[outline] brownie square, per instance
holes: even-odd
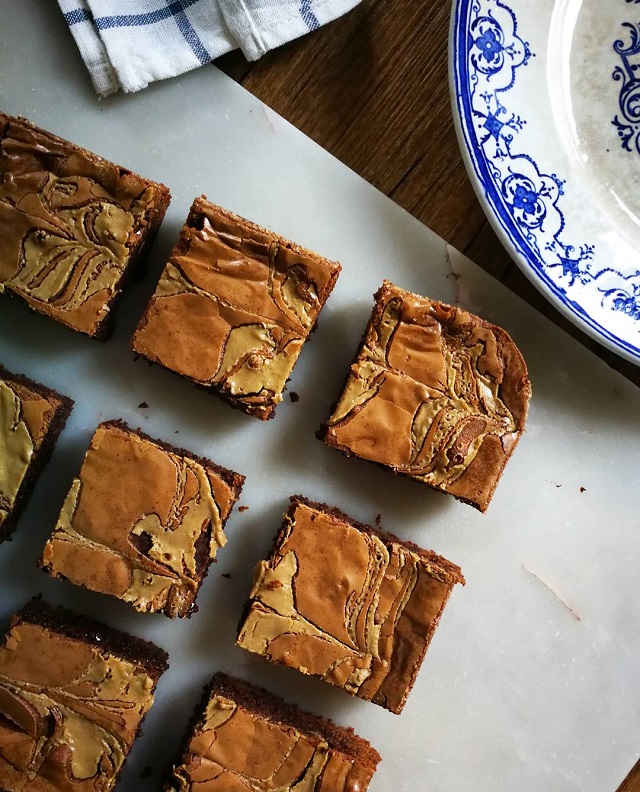
[[[152,705],[157,682],[168,666],[166,653],[154,645],[63,609],[53,608],[40,600],[34,600],[11,619],[9,631],[0,650],[0,788],[6,792],[73,792],[108,791],[114,787],[146,713]]]
[[[116,303],[125,284],[161,223],[170,200],[168,187],[143,178],[80,147],[38,128],[23,118],[0,114],[0,291],[20,297],[33,309],[75,330],[100,339],[108,337],[112,328]]]
[[[380,760],[379,754],[368,742],[354,734],[353,730],[340,727],[327,720],[307,713],[262,689],[218,672],[206,690],[185,738],[183,754],[173,769],[171,780],[165,785],[165,792],[194,792],[205,789],[209,792],[227,792],[253,789],[302,790],[325,792],[365,792]]]
[[[531,389],[525,361],[510,336],[502,329],[462,309],[412,294],[385,281],[375,296],[375,306],[341,396],[327,424],[318,433],[318,437],[347,455],[367,459],[453,496],[485,512],[505,466],[524,429]]]
[[[73,406],[72,400],[21,375],[13,375],[0,365],[0,543],[10,537],[40,473],[50,456]]]
[[[40,564],[50,574],[91,590],[111,595],[130,603],[140,612],[162,612],[171,617],[187,617],[196,610],[195,599],[200,585],[218,549],[227,543],[223,528],[243,485],[244,477],[185,451],[157,441],[119,421],[100,424],[94,435],[78,476],[73,482],[52,535],[46,544]]]
[[[253,586],[236,644],[275,663],[280,663],[318,677],[361,698],[375,702],[397,714],[402,710],[453,586],[464,581],[460,568],[434,553],[357,522],[335,508],[294,496],[276,540],[271,557],[256,567]]]
[[[329,261],[213,204],[201,197],[195,200],[155,292],[131,341],[134,352],[212,391],[234,407],[263,420],[272,417],[302,347],[316,324],[318,315],[332,290],[341,268],[339,264]]]

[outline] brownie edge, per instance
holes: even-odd
[[[155,681],[169,668],[168,653],[150,641],[134,636],[61,606],[52,606],[40,597],[35,597],[13,616],[10,622],[10,628],[21,621],[34,624],[68,637],[91,645],[142,667]]]

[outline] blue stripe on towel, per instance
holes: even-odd
[[[320,25],[319,20],[312,10],[313,0],[301,0],[299,11],[300,14],[310,31],[317,29]]]
[[[121,27],[138,27],[152,25],[170,18],[173,18],[182,36],[198,59],[203,64],[210,62],[211,58],[187,16],[185,10],[202,0],[165,0],[166,5],[151,12],[140,14],[117,15],[97,17],[93,21],[99,31]],[[69,26],[91,19],[90,13],[82,9],[77,9],[64,15]]]
[[[80,8],[78,8],[64,14],[66,22],[70,26],[72,26],[91,19],[91,16],[87,10]]]

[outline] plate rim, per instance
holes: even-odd
[[[512,259],[533,285],[561,314],[598,343],[631,363],[640,365],[640,346],[620,337],[591,317],[581,305],[564,294],[544,271],[544,262],[527,243],[511,213],[500,197],[496,184],[490,175],[488,165],[490,161],[481,146],[476,145],[476,137],[471,120],[472,114],[468,54],[465,44],[467,37],[467,21],[475,0],[452,0],[449,31],[448,54],[449,91],[456,134],[465,167],[475,193],[491,226]],[[501,3],[512,15],[516,23],[515,14],[511,7]]]

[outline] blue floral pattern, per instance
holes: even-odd
[[[457,98],[465,144],[474,169],[496,218],[514,247],[533,269],[544,284],[583,323],[618,347],[640,360],[640,271],[626,276],[606,264],[598,267],[595,247],[590,241],[574,240],[562,208],[567,185],[557,174],[549,172],[527,152],[520,139],[528,121],[509,109],[509,95],[518,75],[536,57],[527,40],[520,33],[514,11],[503,0],[457,0],[453,55]],[[607,312],[614,312],[633,322],[631,335],[638,340],[630,343],[627,337],[621,338],[607,327]],[[640,125],[640,99],[630,103]],[[640,53],[640,28],[638,24],[633,41]]]
[[[626,45],[624,40],[620,39],[616,40],[613,45],[614,50],[619,56],[622,62],[613,71],[613,79],[622,83],[619,96],[619,105],[622,117],[616,115],[612,122],[617,129],[623,148],[631,153],[634,149],[640,155],[640,24],[624,23],[625,32],[629,31],[630,44]]]

